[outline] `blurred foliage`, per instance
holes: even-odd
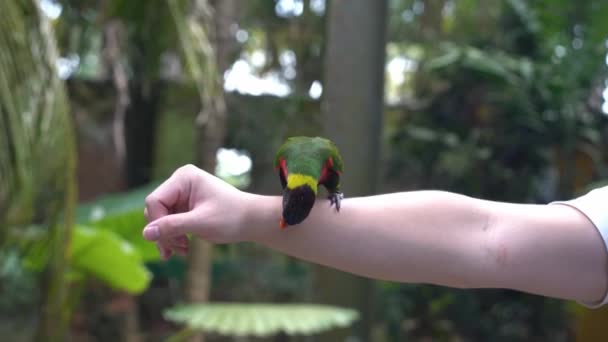
[[[158,251],[154,245],[141,238],[141,232],[146,223],[143,211],[145,197],[154,189],[159,185],[158,181],[145,186],[133,189],[123,193],[118,193],[102,196],[92,202],[78,206],[76,213],[77,221],[80,224],[101,230],[106,230],[116,235],[125,241],[130,245],[134,246],[141,255],[142,261],[146,262],[159,260]]]
[[[389,177],[404,172],[411,173],[423,187],[437,187],[492,199],[514,201],[544,201],[573,195],[572,164],[561,176],[556,192],[543,196],[541,189],[551,185],[546,172],[547,165],[555,165],[558,152],[561,158],[574,159],[575,153],[583,153],[594,161],[594,168],[601,176],[605,157],[601,152],[602,132],[598,129],[607,119],[601,115],[600,103],[592,98],[602,84],[600,74],[605,56],[605,34],[608,30],[605,21],[597,19],[597,11],[608,13],[608,7],[599,1],[576,5],[564,2],[564,8],[552,4],[549,11],[543,3],[529,4],[523,1],[455,2],[445,1],[443,19],[432,28],[422,19],[412,19],[410,35],[424,37],[426,33],[432,37],[432,45],[427,48],[413,84],[415,96],[425,101],[424,107],[404,111],[395,119],[390,135],[392,150]],[[461,29],[460,23],[482,27],[479,34]],[[439,24],[448,18],[460,24],[449,29]],[[478,15],[485,10],[495,19],[490,21]],[[449,17],[444,11],[450,7]]]
[[[0,275],[1,285],[0,290],[3,294],[0,298],[0,312],[2,316],[24,319],[29,315],[29,311],[34,309],[40,295],[36,288],[36,274],[28,270],[22,262],[22,257],[18,251],[4,248],[0,252]]]
[[[154,183],[149,185],[126,192],[103,196],[91,203],[80,205],[77,210],[77,225],[70,257],[73,270],[101,281],[111,288],[138,295],[149,287],[151,276],[144,263],[161,260],[155,245],[142,239],[141,232],[146,223],[143,213],[143,205],[145,197],[159,184]]]
[[[54,72],[53,64],[58,55],[52,37],[48,21],[39,13],[37,8],[23,1],[10,4],[6,4],[1,7],[3,13],[1,30],[2,48],[0,54],[0,222],[2,227],[24,224],[54,216],[63,208],[67,185],[72,182],[70,170],[74,167],[73,135],[64,86]],[[3,228],[0,232],[0,245],[6,232]],[[41,187],[47,191],[41,192]]]
[[[606,117],[602,114],[598,98],[606,73],[605,58],[608,27],[598,14],[608,15],[608,4],[600,1],[577,3],[566,1],[514,1],[391,1],[393,21],[403,24],[389,27],[392,44],[415,45],[400,56],[412,60],[411,81],[402,85],[403,95],[389,112],[387,130],[389,155],[386,176],[391,184],[411,188],[438,188],[494,200],[540,203],[572,196],[580,191],[577,186],[606,176],[606,155],[602,148],[606,140]],[[549,340],[562,341],[571,339],[572,327],[566,324],[572,317],[566,303],[511,291],[495,290],[462,291],[431,286],[384,284],[378,298],[384,309],[379,315],[387,322],[387,335],[392,340],[424,338],[507,341]],[[587,178],[579,178],[582,170]]]
[[[110,229],[98,228],[82,225],[75,225],[73,233],[71,251],[68,257],[68,279],[73,283],[81,282],[93,279],[97,280],[116,290],[137,294],[146,289],[150,281],[150,277],[144,263],[140,252],[133,245]],[[30,273],[40,272],[48,258],[48,247],[42,239],[30,244],[20,262],[25,269]],[[157,255],[151,255],[155,260],[159,260]],[[17,274],[7,278],[18,277]]]
[[[562,301],[535,296],[527,296],[511,291],[479,290],[447,290],[441,287],[428,285],[402,285],[382,282],[377,297],[378,314],[386,325],[385,333],[391,341],[436,339],[440,340],[503,341],[529,341],[533,340],[552,341],[570,341],[573,325],[569,325],[572,312]]]
[[[86,311],[87,303],[83,303],[99,296],[100,287],[108,292],[107,297],[117,293],[140,294],[149,288],[152,278],[152,274],[146,264],[160,260],[158,252],[155,246],[141,238],[141,230],[145,223],[143,212],[144,198],[157,183],[145,187],[121,194],[115,194],[101,197],[94,202],[81,205],[77,208],[77,223],[72,231],[71,247],[66,255],[66,286],[70,289],[68,301],[62,305],[78,313],[85,309],[85,316],[95,317],[100,314]],[[32,313],[39,310],[41,291],[38,279],[46,264],[50,253],[46,229],[38,224],[19,228],[19,234],[10,234],[8,247],[0,250],[0,291],[3,295],[0,301],[0,316],[5,320],[6,326],[0,326],[0,332],[7,333],[17,327],[26,326],[32,322]],[[101,333],[92,328],[91,333]]]
[[[71,261],[71,265],[76,272],[81,272],[87,276],[94,277],[114,289],[125,291],[129,293],[138,294],[147,289],[150,279],[150,275],[144,264],[139,251],[112,231],[78,226],[74,233]]]
[[[325,28],[325,1],[303,0],[295,2],[295,7],[288,6],[282,1],[249,1],[245,7],[239,27],[247,32],[249,38],[243,48],[244,58],[251,58],[254,51],[262,51],[264,56],[263,63],[255,69],[259,75],[275,74],[289,85],[294,95],[299,96],[307,95],[313,81],[322,79],[322,61],[324,48]]]
[[[43,13],[37,2],[23,0],[0,3],[0,249],[0,254],[14,255],[22,251],[11,245],[25,228],[34,223],[42,227],[42,239],[48,252],[41,272],[35,275],[25,272],[13,262],[13,267],[6,268],[1,277],[16,279],[17,283],[32,281],[44,284],[44,288],[32,296],[44,309],[36,313],[37,325],[34,329],[37,340],[59,341],[65,336],[69,315],[65,305],[67,298],[67,282],[65,274],[67,265],[66,250],[70,247],[74,210],[76,203],[76,154],[74,134],[65,87],[57,73],[55,64],[59,56],[53,31],[49,20]],[[24,300],[20,295],[16,295],[18,304]],[[19,290],[8,285],[4,290]]]
[[[313,335],[337,327],[346,327],[358,318],[357,311],[324,305],[306,304],[279,304],[257,303],[248,304],[230,303],[209,303],[211,304],[183,305],[168,309],[164,315],[168,320],[187,325],[187,330],[198,330],[223,335],[239,337],[246,336],[262,337],[274,335],[282,332],[288,335]]]
[[[170,15],[167,1],[162,1],[150,6],[147,1],[140,0],[134,1],[111,0],[101,3],[97,2],[73,0],[60,0],[55,2],[61,6],[62,20],[56,21],[56,29],[60,48],[64,56],[79,56],[82,63],[78,64],[77,75],[86,77],[99,78],[109,71],[104,64],[102,52],[104,45],[104,30],[108,22],[118,21],[125,26],[123,34],[128,35],[123,43],[121,53],[125,58],[121,61],[127,65],[130,78],[136,81],[142,81],[160,78],[161,61],[161,55],[169,50],[178,48],[178,41],[173,19]],[[181,0],[179,6],[185,6],[188,2]]]
[[[310,265],[278,254],[272,253],[252,244],[245,244],[238,246],[219,246],[213,265],[213,277],[212,298],[217,301],[262,302],[306,302],[312,300],[312,282],[311,278],[312,272]]]
[[[146,289],[151,279],[145,263],[161,260],[155,246],[141,238],[141,230],[145,223],[143,212],[144,198],[157,183],[152,185],[121,194],[115,194],[101,197],[96,201],[78,206],[77,211],[77,224],[74,228],[68,262],[69,278],[71,282],[81,282],[89,279],[95,279],[114,289],[137,294]],[[11,247],[1,250],[6,255],[0,274],[0,278],[8,284],[17,283],[21,284],[24,295],[28,297],[26,289],[34,287],[34,283],[27,282],[35,279],[34,275],[42,270],[49,257],[48,243],[44,227],[36,225],[22,228],[20,234],[10,236]],[[10,287],[5,290],[12,295],[6,296],[4,309],[15,308],[23,305],[22,300],[28,301],[19,295],[13,296]]]

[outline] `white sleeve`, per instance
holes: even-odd
[[[569,201],[563,201],[553,202],[550,204],[560,204],[567,205],[576,209],[585,215],[594,225],[600,234],[608,251],[608,186],[606,186],[601,188],[595,189],[584,195]],[[605,294],[603,301],[596,303],[579,303],[590,308],[597,308],[606,304],[608,304],[608,293]]]

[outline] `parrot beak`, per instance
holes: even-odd
[[[301,223],[309,214],[314,204],[316,197],[315,192],[307,185],[303,185],[293,189],[285,188],[283,195],[283,210],[281,222],[280,224],[282,229],[289,225],[295,225]]]

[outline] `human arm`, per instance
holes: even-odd
[[[511,204],[486,201],[442,191],[418,191],[345,199],[338,214],[324,199],[317,202],[308,218],[301,224],[281,232],[278,226],[281,210],[281,198],[277,196],[262,196],[239,191],[208,174],[193,167],[186,167],[177,172],[162,186],[150,195],[147,201],[147,214],[151,221],[144,232],[146,239],[158,240],[164,255],[168,255],[171,241],[189,232],[212,242],[252,241],[295,257],[371,278],[413,283],[428,283],[460,288],[508,288],[553,297],[591,303],[601,300],[606,290],[606,250],[597,230],[583,214],[568,206]],[[166,207],[164,214],[157,215],[158,207]],[[155,237],[153,226],[159,227]]]
[[[460,288],[509,288],[547,296],[593,303],[603,298],[606,286],[606,252],[598,233],[588,220],[579,212],[564,206],[510,204],[485,201],[442,191],[414,191],[349,199],[345,200],[340,213],[336,213],[323,201],[318,202],[307,220],[285,233],[277,230],[276,223],[280,210],[280,197],[252,197],[249,206],[250,213],[247,217],[252,240],[268,247],[299,258],[372,278],[412,283],[427,283]]]

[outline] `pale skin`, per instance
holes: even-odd
[[[581,212],[566,205],[536,205],[493,202],[442,191],[414,191],[344,199],[339,214],[324,197],[318,199],[309,217],[300,224],[281,231],[279,224],[281,209],[281,196],[263,196],[241,191],[200,169],[190,165],[178,169],[173,175],[147,197],[145,214],[149,223],[143,231],[144,238],[156,242],[163,260],[175,253],[183,254],[188,252],[187,234],[215,243],[253,242],[294,257],[371,278],[408,283],[426,283],[458,288],[507,288],[549,297],[592,303],[601,301],[608,289],[608,256],[599,232]]]

